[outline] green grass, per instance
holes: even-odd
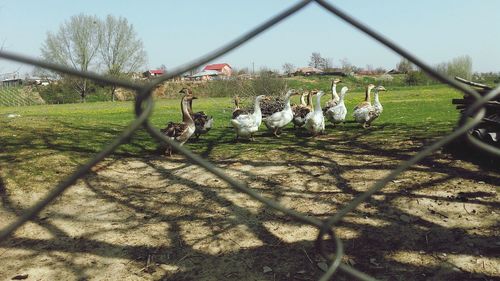
[[[348,122],[334,128],[327,126],[327,135],[312,140],[301,131],[297,133],[290,124],[282,137],[278,139],[269,136],[263,124],[255,142],[233,143],[234,131],[228,126],[233,106],[231,98],[200,98],[193,103],[194,111],[202,110],[214,117],[214,128],[197,142],[189,142],[185,145],[204,157],[217,160],[231,158],[243,159],[272,160],[272,154],[267,152],[291,149],[322,149],[326,146],[333,147],[338,143],[345,145],[367,142],[376,143],[382,148],[397,145],[398,142],[413,141],[420,144],[450,132],[456,122],[458,114],[450,100],[461,96],[455,91],[443,86],[409,88],[381,93],[381,101],[384,107],[384,111],[381,117],[375,121],[372,128],[365,130],[355,123]],[[80,164],[89,159],[123,130],[134,119],[132,102],[96,102],[83,104],[47,105],[20,107],[0,107],[0,159],[1,177],[12,186],[44,186],[53,184],[72,171]],[[114,157],[142,157],[154,155],[158,144],[142,129],[135,133],[129,143],[123,145],[114,153]],[[181,121],[180,100],[162,99],[155,102],[154,112],[150,120],[155,126],[162,127],[169,121]],[[348,117],[351,121],[352,107],[363,99],[364,95],[361,91],[347,93],[346,103],[349,110]],[[6,118],[8,113],[16,113],[22,116],[14,118]],[[324,97],[322,101],[326,102],[330,97]],[[293,102],[298,102],[297,96]]]

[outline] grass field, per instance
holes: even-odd
[[[6,177],[23,186],[23,180],[30,181],[31,173],[45,175],[43,181],[52,183],[60,177],[55,171],[44,171],[45,164],[41,163],[49,156],[70,158],[69,167],[73,167],[89,158],[99,150],[130,123],[134,117],[132,102],[98,102],[96,103],[34,106],[30,107],[0,107],[1,124],[0,145],[4,148],[2,158],[10,162],[9,167],[13,172],[7,173]],[[423,141],[450,132],[457,120],[457,112],[451,104],[450,100],[459,96],[455,91],[444,87],[431,87],[427,88],[409,88],[404,90],[390,91],[381,94],[381,101],[384,107],[384,113],[376,122],[372,129],[364,130],[357,124],[351,122],[326,130],[333,141],[347,141],[357,137],[359,141],[380,139],[380,144],[418,138]],[[209,158],[252,157],[268,150],[292,146],[314,145],[315,141],[302,134],[303,130],[298,130],[299,138],[290,124],[282,138],[276,139],[268,136],[263,124],[257,142],[249,144],[244,142],[233,145],[234,131],[229,126],[229,119],[233,106],[231,98],[203,98],[195,101],[193,106],[195,111],[202,110],[215,118],[214,129],[195,143],[190,143],[186,146]],[[161,128],[169,121],[180,121],[181,117],[179,100],[162,99],[157,101],[151,122]],[[128,154],[138,156],[153,153],[157,145],[144,131],[139,131],[133,138],[131,143],[123,145],[116,155]],[[364,97],[362,92],[347,93],[346,104],[350,111]],[[18,113],[21,118],[5,118],[8,113]],[[24,162],[29,154],[29,163]],[[331,98],[324,97],[323,102]],[[347,116],[352,121],[351,113]]]
[[[323,271],[316,265],[324,261],[314,249],[315,229],[300,225],[233,191],[219,180],[176,156],[169,159],[157,153],[158,144],[141,129],[125,144],[41,214],[35,222],[24,227],[4,246],[0,245],[0,261],[7,269],[0,279],[24,273],[41,280],[65,279],[192,280],[317,280]],[[455,91],[443,86],[424,87],[389,89],[380,96],[385,111],[369,130],[352,121],[351,110],[364,96],[360,89],[347,95],[348,122],[335,127],[327,124],[327,134],[314,138],[289,126],[280,138],[273,138],[262,126],[254,142],[233,143],[234,131],[228,124],[233,107],[231,98],[200,98],[192,104],[195,111],[202,110],[215,118],[214,128],[196,142],[190,141],[185,146],[209,159],[265,196],[306,214],[323,218],[329,216],[430,142],[452,131],[459,116],[450,100],[461,96]],[[347,217],[337,233],[345,242],[347,256],[344,261],[380,279],[395,280],[486,280],[499,275],[499,259],[493,254],[497,235],[499,194],[494,190],[500,185],[499,174],[439,152],[411,169]],[[46,105],[23,107],[0,107],[0,184],[2,196],[1,228],[59,181],[95,154],[126,127],[134,119],[132,102],[97,102],[82,104]],[[158,127],[181,119],[179,99],[157,99],[151,122]],[[263,271],[264,266],[272,267],[272,274]],[[339,280],[351,280],[348,276],[338,275]],[[6,116],[12,113],[20,115],[12,118]]]

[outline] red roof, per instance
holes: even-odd
[[[223,69],[225,66],[229,66],[227,67],[231,68],[229,64],[225,63],[221,63],[223,64],[212,64],[205,66],[206,67],[202,70],[215,70],[219,71]]]
[[[164,74],[165,71],[163,69],[160,69],[156,70],[149,70],[149,71],[151,74],[160,75]]]

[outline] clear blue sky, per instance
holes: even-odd
[[[148,53],[148,67],[155,68],[163,64],[169,69],[182,64],[210,51],[227,42],[294,3],[296,1],[268,0],[236,1],[232,0],[208,1],[204,0],[190,1],[183,0],[161,1],[98,0],[73,1],[63,0],[31,0],[15,1],[0,0],[0,43],[3,42],[4,49],[35,57],[39,56],[39,51],[48,31],[56,32],[60,24],[74,15],[81,13],[103,17],[109,14],[126,17],[134,26]],[[500,71],[500,22],[498,18],[500,7],[500,0],[421,0],[417,1],[383,0],[372,1],[362,0],[339,0],[331,2],[400,44],[425,61],[432,65],[463,55],[471,55],[474,71]],[[286,20],[264,34],[216,61],[229,63],[237,68],[250,67],[254,64],[256,70],[263,66],[280,70],[283,63],[289,62],[297,66],[307,65],[311,52],[319,52],[322,56],[332,58],[335,65],[339,65],[339,59],[346,58],[353,64],[362,67],[368,66],[392,68],[401,58],[397,55],[333,16],[313,2],[298,14]],[[0,74],[15,70],[20,66],[0,59]],[[30,72],[30,67],[22,66],[20,73]]]

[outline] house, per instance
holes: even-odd
[[[225,63],[222,63],[218,64],[212,64],[208,65],[203,68],[203,71],[215,71],[219,72],[219,76],[220,75],[228,77],[232,76],[232,68],[229,64]]]
[[[1,81],[1,86],[4,87],[10,87],[21,86],[23,84],[23,80],[18,78],[13,78],[9,79],[5,79]]]
[[[214,70],[203,70],[203,71],[196,73],[188,77],[191,79],[196,80],[200,80],[204,81],[209,80],[215,80],[218,75],[219,77],[220,73],[221,72]]]
[[[143,76],[147,78],[151,78],[163,75],[165,74],[165,70],[163,69],[158,69],[154,70],[150,70],[143,72]]]
[[[295,72],[294,71],[294,75],[303,75],[307,76],[315,74],[321,74],[323,71],[319,69],[312,67],[308,66],[310,67],[303,67],[297,68]]]

